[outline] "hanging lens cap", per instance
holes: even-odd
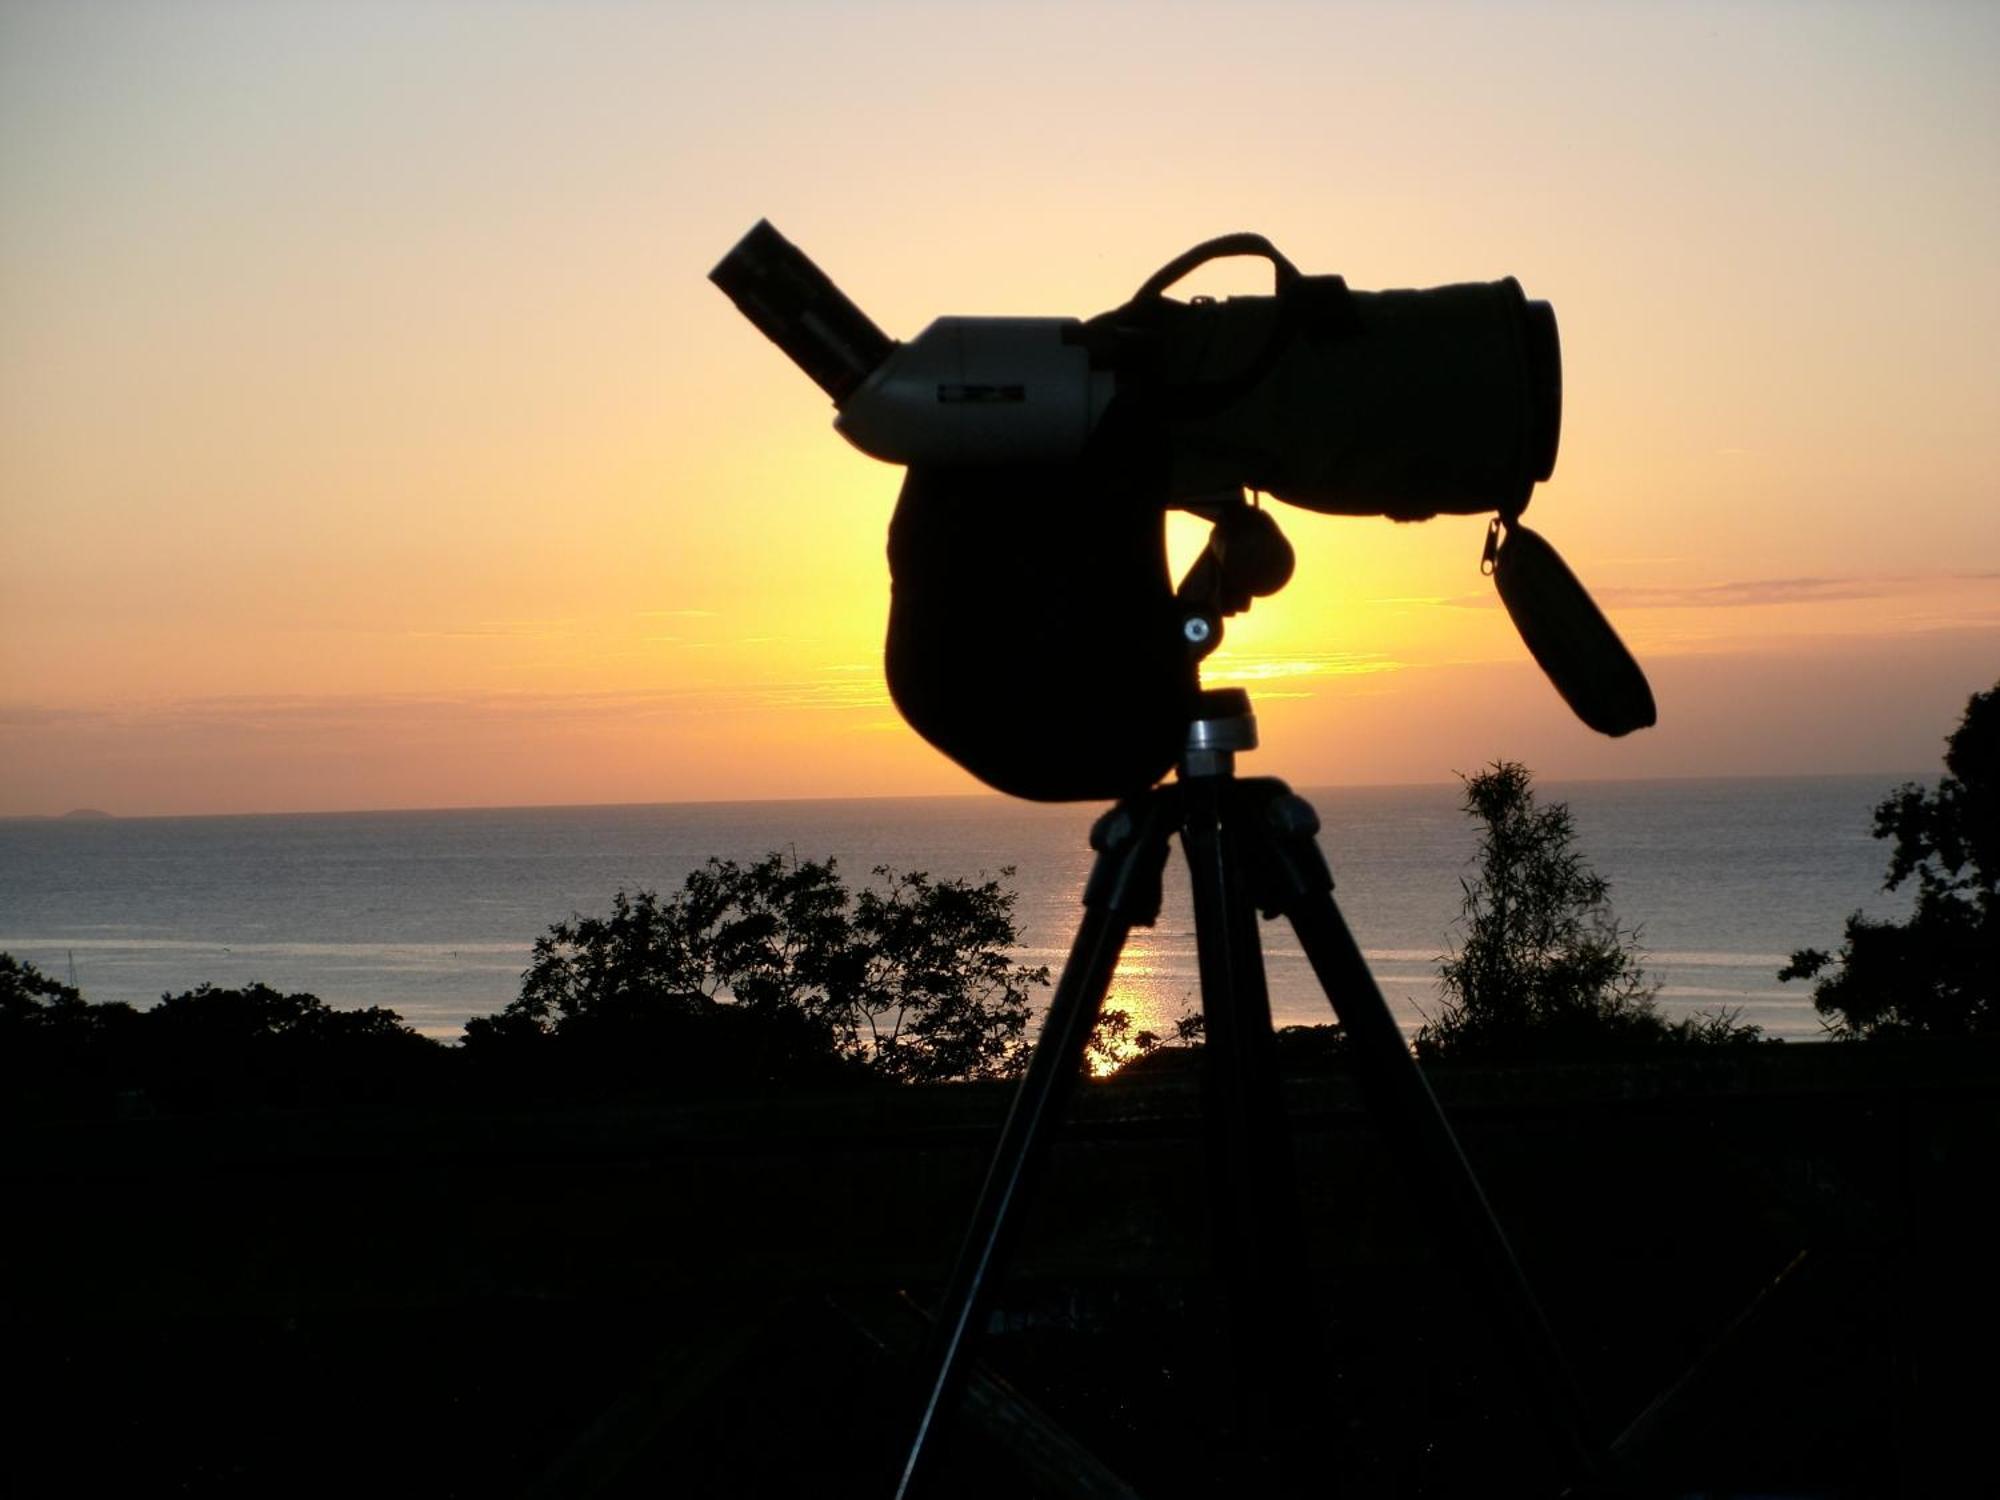
[[[1643,671],[1578,579],[1548,542],[1531,530],[1517,523],[1510,525],[1498,551],[1493,574],[1501,599],[1528,649],[1570,707],[1586,725],[1608,736],[1618,736],[1656,724],[1656,704]]]

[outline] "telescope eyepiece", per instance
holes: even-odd
[[[897,346],[809,258],[765,220],[760,220],[710,273],[710,278],[754,324],[839,405]]]

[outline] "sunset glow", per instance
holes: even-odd
[[[1565,552],[1653,675],[1661,726],[1615,743],[1579,727],[1536,672],[1478,570],[1483,517],[1405,526],[1277,508],[1300,559],[1294,585],[1231,625],[1209,677],[1253,690],[1269,769],[1302,783],[1434,781],[1505,755],[1554,777],[1925,769],[1969,694],[2000,676],[2000,11],[1980,6],[1220,6],[13,4],[0,14],[0,814],[204,812],[927,793],[977,787],[900,723],[883,687],[884,531],[901,476],[836,437],[825,399],[705,281],[707,269],[757,217],[768,216],[896,336],[942,313],[1094,314],[1193,241],[1258,228],[1303,266],[1369,288],[1512,276],[1557,308],[1566,359],[1563,451],[1527,517]],[[1261,290],[1249,266],[1209,275],[1192,290]]]

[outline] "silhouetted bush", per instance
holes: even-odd
[[[260,982],[234,989],[204,983],[189,991],[165,995],[157,1006],[140,1013],[135,1038],[144,1046],[145,1087],[163,1104],[184,1110],[244,1104],[279,1107],[402,1100],[445,1083],[450,1059],[444,1048],[408,1027],[397,1012],[382,1008],[338,1009],[307,993],[284,993]]]
[[[1199,1047],[1205,1036],[1205,1016],[1198,1010],[1184,1008],[1165,1033],[1146,1028],[1135,1029],[1129,1011],[1106,1004],[1100,1011],[1086,1045],[1085,1062],[1088,1073],[1101,1077],[1151,1062],[1148,1071],[1161,1071],[1173,1065],[1160,1054]]]
[[[116,1095],[136,1053],[132,1032],[140,1014],[124,1004],[95,1005],[83,999],[78,990],[5,953],[0,953],[0,1089],[4,1089],[5,1108],[29,1111],[88,1100],[103,1105]]]
[[[1658,1015],[1655,984],[1646,976],[1637,931],[1620,925],[1609,902],[1609,887],[1575,847],[1575,829],[1566,803],[1537,806],[1528,769],[1504,760],[1465,780],[1464,811],[1481,824],[1477,875],[1462,881],[1464,941],[1439,964],[1443,1009],[1420,1029],[1415,1042],[1419,1056],[1518,1061],[1609,1056],[1664,1044],[1717,1045],[1761,1040],[1761,1031],[1726,1014],[1699,1015],[1674,1024]]]
[[[96,1036],[128,1024],[137,1012],[122,1003],[97,1005],[84,1000],[77,989],[40,972],[35,966],[0,951],[0,1035],[4,1035],[10,1050],[40,1042]]]
[[[1892,891],[1914,876],[1917,884],[1916,906],[1907,922],[1878,921],[1856,913],[1848,917],[1839,954],[1809,948],[1794,953],[1779,980],[1817,978],[1813,1000],[1831,1032],[1841,1037],[2000,1036],[2000,780],[2000,683],[1972,696],[1944,755],[1945,773],[1934,792],[1906,782],[1876,807],[1873,836],[1895,840],[1884,888]]]
[[[76,990],[0,953],[0,1079],[12,1110],[175,1112],[369,1102],[443,1102],[464,1093],[490,1100],[874,1082],[927,1083],[1014,1077],[1026,1063],[1033,991],[1048,984],[1048,970],[1016,962],[1015,894],[995,878],[975,883],[878,868],[876,884],[851,892],[834,863],[771,854],[747,864],[711,858],[672,894],[616,892],[608,916],[573,915],[538,937],[517,998],[499,1012],[468,1021],[462,1047],[448,1047],[414,1032],[393,1009],[335,1009],[311,994],[205,983],[146,1008],[87,1002]],[[1100,1074],[1200,1037],[1200,1015],[1182,1015],[1167,1036],[1133,1028],[1128,1011],[1107,1008],[1090,1038],[1089,1063]]]
[[[407,1027],[395,1012],[382,1009],[338,1010],[307,994],[283,994],[263,984],[225,990],[206,983],[142,1011],[120,1002],[97,1004],[10,955],[0,954],[0,1071],[10,1105],[31,1110],[153,1112],[381,1101],[430,1090],[443,1081],[449,1053]]]
[[[712,858],[667,899],[650,890],[615,894],[609,917],[574,915],[538,939],[518,998],[498,1014],[467,1023],[467,1053],[521,1070],[558,1055],[612,1065],[621,1076],[771,1083],[850,1075],[913,1083],[1010,1076],[1023,1062],[1031,989],[1047,984],[1047,971],[1013,961],[1015,894],[992,879],[975,884],[877,868],[878,885],[850,893],[832,860],[806,861],[774,853],[748,865]]]

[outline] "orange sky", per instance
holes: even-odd
[[[1565,445],[1529,516],[1592,585],[1655,679],[1661,726],[1615,743],[1580,728],[1533,669],[1478,573],[1479,517],[1410,526],[1282,511],[1301,563],[1293,587],[1233,626],[1210,677],[1252,685],[1265,735],[1258,768],[1302,782],[1432,781],[1505,755],[1552,777],[1926,769],[1967,696],[2000,673],[2000,12],[1981,6],[621,5],[8,4],[0,14],[0,815],[95,806],[126,814],[953,791],[975,785],[900,724],[882,691],[883,533],[900,476],[835,437],[826,401],[705,282],[706,270],[754,219],[768,215],[894,335],[946,313],[1092,314],[1190,242],[1234,228],[1262,229],[1301,265],[1369,288],[1515,275],[1558,309],[1566,360]]]

